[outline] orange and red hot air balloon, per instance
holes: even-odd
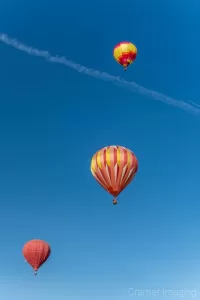
[[[137,54],[137,49],[135,45],[129,42],[122,42],[118,44],[117,44],[114,49],[113,54],[114,57],[117,62],[123,66],[125,71],[126,71],[129,65],[133,63],[133,62],[136,58]]]
[[[25,259],[31,266],[34,270],[34,274],[37,275],[37,272],[40,267],[44,264],[49,257],[51,252],[51,249],[48,243],[44,241],[40,240],[31,240],[25,244],[23,248],[23,255]]]
[[[126,187],[133,179],[138,169],[138,162],[136,157],[133,152],[126,148],[121,146],[109,146],[100,150],[92,157],[91,164],[91,171],[93,176],[104,189],[112,195],[114,195],[113,204],[117,204],[117,200],[116,198]]]

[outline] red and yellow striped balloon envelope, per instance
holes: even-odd
[[[96,152],[92,158],[91,163],[91,170],[92,174],[99,184],[108,192],[115,197],[119,195],[133,179],[138,169],[138,162],[136,157],[133,152],[126,148],[121,146],[108,146]],[[113,204],[117,204],[116,197],[113,201]]]
[[[127,70],[128,66],[133,63],[133,62],[136,58],[137,54],[137,49],[135,45],[129,42],[122,42],[118,44],[114,47],[113,55],[116,61],[124,67],[124,70]]]

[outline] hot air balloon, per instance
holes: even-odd
[[[138,167],[138,162],[136,157],[133,152],[126,148],[121,146],[109,146],[105,147],[93,155],[91,162],[91,171],[93,176],[104,189],[112,195],[114,196],[113,203],[115,205],[118,203],[116,198],[126,187],[133,179],[137,171]]]
[[[30,264],[34,271],[34,274],[37,275],[37,272],[40,267],[44,264],[50,255],[51,251],[49,244],[47,242],[40,240],[31,240],[25,244],[23,248],[23,255],[26,261]]]
[[[129,42],[122,42],[118,44],[117,44],[114,49],[113,54],[114,57],[117,62],[123,66],[125,71],[126,71],[129,65],[133,63],[133,62],[136,58],[137,54],[137,49],[135,45]]]

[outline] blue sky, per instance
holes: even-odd
[[[199,257],[200,250],[199,233],[200,222],[199,215],[200,123],[199,117],[186,112],[79,73],[60,65],[50,64],[39,58],[32,57],[1,44],[0,49],[1,80],[0,99],[0,200],[1,256],[0,297],[5,300],[16,299],[39,299],[60,300],[69,298],[75,300],[106,299],[129,299],[128,289],[150,289],[195,290],[199,293],[200,268]],[[195,0],[189,6],[189,1],[140,1],[126,0],[126,7],[119,1],[95,1],[87,0],[83,2],[50,1],[34,2],[8,0],[0,5],[0,30],[31,46],[57,54],[88,67],[119,76],[177,99],[188,100],[200,103],[199,74],[200,59],[199,54],[200,4]],[[113,208],[112,199],[96,182],[90,173],[90,161],[93,154],[102,147],[114,144],[122,145],[131,149],[139,159],[139,170],[133,182],[119,197],[119,205]],[[25,264],[21,252],[24,242],[34,238],[43,239],[50,243],[53,255],[34,278],[31,268]],[[138,58],[126,73],[112,58],[112,49],[120,40],[131,40],[138,48]],[[168,296],[170,300],[178,297]]]

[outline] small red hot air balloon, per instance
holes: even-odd
[[[121,146],[109,146],[105,147],[93,155],[91,162],[91,170],[92,174],[99,184],[109,193],[114,196],[113,203],[115,205],[118,203],[116,197],[120,194],[122,190],[124,190],[133,179],[137,171],[138,167],[138,162],[136,157],[133,152],[126,148]]]
[[[40,267],[44,264],[50,255],[51,251],[51,249],[48,243],[44,241],[40,240],[31,240],[25,244],[23,248],[23,255],[25,259],[31,266],[34,270],[34,274],[37,275],[37,272]]]

